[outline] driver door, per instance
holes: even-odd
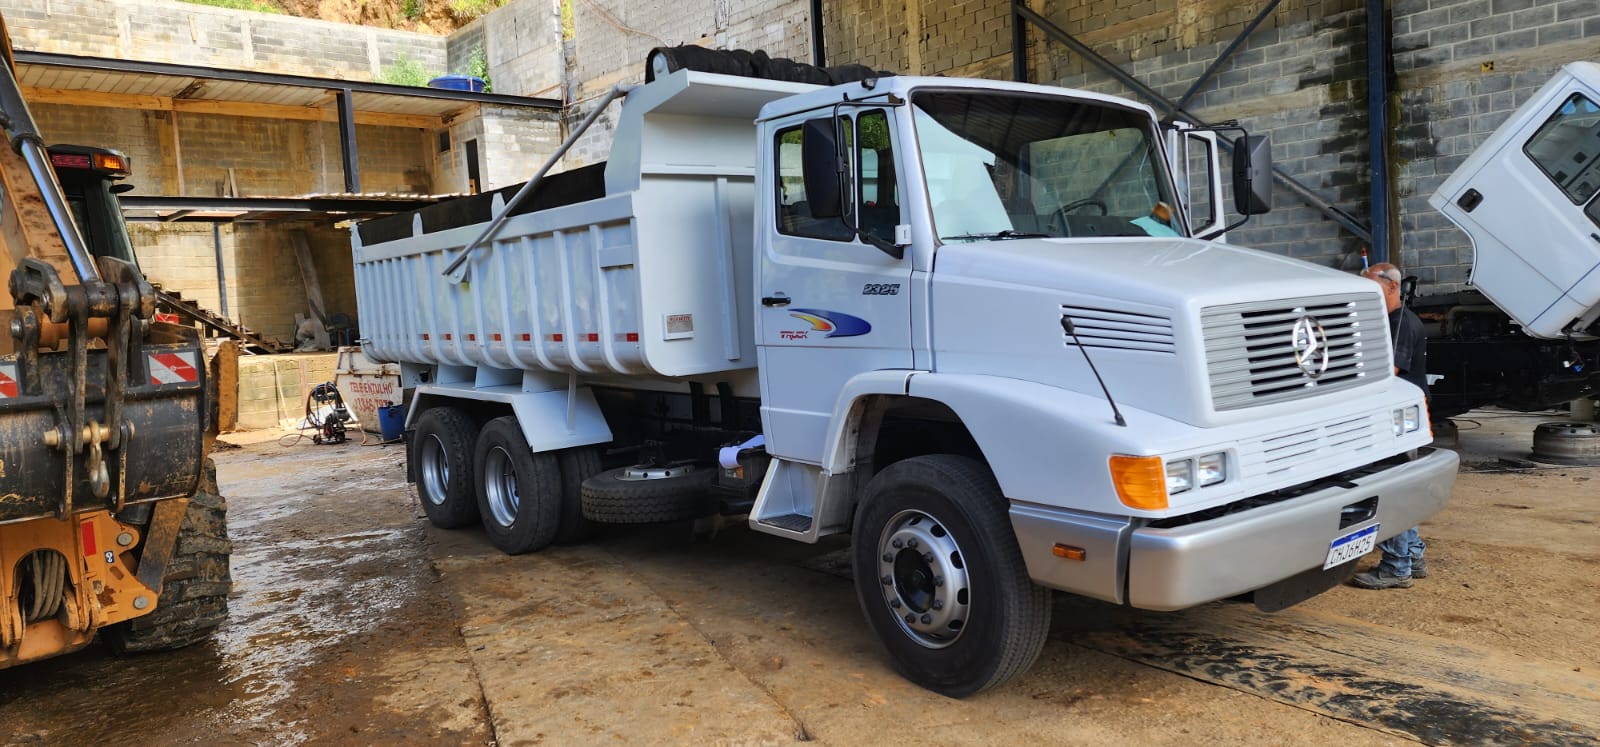
[[[874,370],[912,368],[910,257],[898,259],[862,241],[856,229],[894,243],[897,226],[903,224],[892,112],[882,108],[843,113],[839,120],[849,176],[842,217],[816,217],[811,213],[802,174],[801,118],[779,126],[773,150],[774,193],[757,198],[772,200],[775,225],[762,228],[768,238],[761,264],[758,351],[761,372],[762,410],[768,452],[781,458],[819,465],[834,405],[846,382],[858,374]]]

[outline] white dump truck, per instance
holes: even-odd
[[[1046,640],[1053,589],[1148,610],[1174,610],[1249,593],[1271,610],[1339,584],[1373,545],[1434,515],[1451,494],[1458,457],[1431,448],[1423,392],[1391,374],[1390,340],[1380,290],[1370,280],[1208,239],[1225,230],[1217,134],[1163,129],[1149,108],[1119,98],[1046,86],[954,78],[882,77],[826,86],[673,69],[656,59],[654,81],[625,93],[608,161],[503,190],[359,225],[352,240],[365,349],[374,360],[400,362],[407,394],[410,468],[428,517],[441,528],[481,523],[495,546],[515,554],[582,537],[587,521],[626,523],[747,514],[750,529],[806,543],[849,532],[858,601],[897,669],[918,684],[958,698],[1007,681],[1030,666]],[[1242,137],[1234,168],[1240,213],[1265,210],[1264,143]]]

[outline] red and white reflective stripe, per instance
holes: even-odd
[[[175,324],[181,323],[181,319],[179,315],[174,313],[156,312],[154,316],[154,321]]]
[[[195,352],[181,352],[179,353],[161,353],[148,355],[150,383],[154,385],[191,383],[198,381],[198,371],[195,366]]]
[[[13,398],[19,396],[19,385],[16,378],[17,374],[15,364],[0,364],[0,398]]]

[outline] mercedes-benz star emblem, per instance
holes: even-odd
[[[1322,326],[1314,317],[1307,315],[1297,320],[1293,328],[1292,341],[1296,364],[1305,375],[1313,380],[1318,378],[1327,370],[1329,355],[1326,332]]]

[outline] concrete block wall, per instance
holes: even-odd
[[[219,225],[215,235],[210,224],[192,223],[156,224],[137,221],[129,225],[130,236],[142,269],[150,280],[220,314],[222,305],[217,278],[217,259],[219,242],[229,318],[262,334],[292,341],[295,333],[294,314],[309,314],[306,290],[294,252],[291,231],[305,231],[327,311],[357,317],[353,270],[349,255],[348,231],[306,223],[248,223]]]
[[[1471,249],[1464,235],[1425,203],[1430,194],[1497,126],[1565,61],[1600,58],[1600,4],[1592,0],[1394,0],[1390,7],[1395,85],[1391,102],[1391,156],[1395,215],[1391,257],[1422,280],[1425,292],[1447,292],[1463,288],[1470,271]],[[1190,103],[1188,110],[1208,120],[1238,119],[1254,132],[1272,136],[1275,163],[1327,200],[1365,224],[1371,216],[1366,100],[1365,4],[1356,0],[1284,0]],[[915,73],[1010,78],[1009,3],[1004,0],[971,0],[953,3],[911,0],[869,0],[853,4],[827,3],[823,12],[829,59]],[[1059,27],[1168,98],[1178,99],[1259,11],[1259,5],[1220,0],[1047,0],[1030,5]],[[1359,267],[1362,241],[1278,186],[1273,211],[1232,234],[1233,241],[1345,269]],[[1035,29],[1028,30],[1030,80],[1139,98],[1130,90]]]
[[[1600,2],[1585,0],[1394,0],[1394,58],[1399,106],[1394,128],[1393,152],[1400,209],[1403,268],[1442,291],[1459,288],[1469,276],[1472,251],[1465,234],[1426,204],[1429,196],[1508,116],[1542,86],[1566,61],[1600,59]]]
[[[645,54],[654,47],[698,43],[714,48],[763,49],[771,56],[810,61],[809,3],[804,0],[694,0],[690,2],[663,3],[646,0],[587,0],[573,3],[574,25],[571,80],[568,84],[567,128],[573,127],[591,111],[588,104],[618,83],[643,83]],[[609,151],[613,118],[618,107],[615,103],[563,160],[567,168],[605,160]]]
[[[495,92],[540,97],[561,98],[564,78],[560,0],[513,0],[504,6],[469,24],[448,37],[449,69],[456,73],[466,73],[473,49],[479,47],[484,49]]]
[[[96,145],[122,150],[132,161],[134,195],[224,196],[235,192],[240,196],[290,196],[344,191],[337,126],[330,123],[44,104],[31,108],[48,142]],[[363,192],[433,193],[427,133],[411,128],[358,125],[357,140]],[[177,117],[178,148],[172,148],[172,117]],[[181,157],[183,189],[179,189],[178,168]]]
[[[443,72],[447,65],[446,39],[430,35],[355,26],[286,16],[236,11],[171,0],[0,0],[16,48],[24,50],[174,63],[351,80],[372,80],[403,54],[427,70]]]

